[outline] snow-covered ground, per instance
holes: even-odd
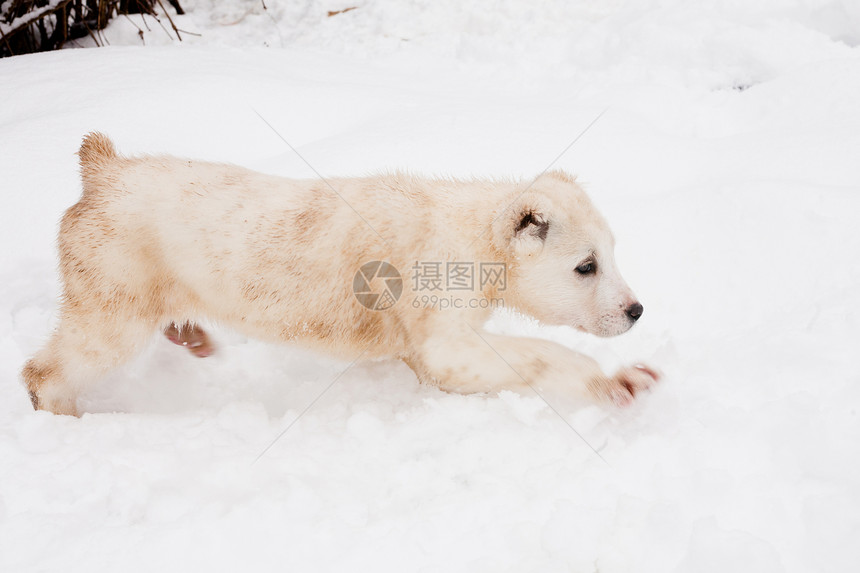
[[[0,571],[299,571],[850,572],[860,564],[860,375],[858,364],[860,310],[860,4],[847,0],[624,1],[274,0],[182,1],[189,14],[173,19],[185,41],[177,44],[153,18],[119,18],[103,33],[110,47],[0,59],[0,172],[2,183],[0,274]],[[258,111],[323,175],[354,175],[395,168],[430,174],[531,177],[541,171],[602,111],[601,119],[556,164],[579,175],[616,231],[620,268],[647,308],[641,323],[618,339],[600,340],[501,313],[490,327],[548,337],[595,355],[609,369],[641,359],[665,371],[663,386],[628,410],[555,404],[564,421],[537,397],[448,395],[420,385],[406,366],[389,361],[353,365],[255,464],[255,459],[348,365],[293,347],[267,346],[215,328],[219,354],[199,361],[162,339],[81,400],[88,414],[78,419],[33,412],[17,371],[49,334],[58,309],[54,243],[59,216],[80,194],[75,152],[85,131],[110,133],[124,152],[168,152],[302,178],[314,175],[257,116]],[[565,422],[600,452],[605,464]]]

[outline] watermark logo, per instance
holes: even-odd
[[[386,310],[392,307],[399,299],[403,290],[403,280],[398,270],[392,265],[384,261],[371,261],[361,266],[354,276],[353,285],[353,291],[356,298],[363,306],[371,310]]]
[[[505,263],[491,262],[444,261],[416,261],[411,270],[411,292],[416,295],[411,302],[412,307],[443,310],[448,309],[504,308],[504,298],[486,298],[491,293],[501,293],[507,289],[507,271]],[[356,273],[353,280],[353,292],[359,303],[371,310],[387,310],[394,306],[403,294],[404,280],[397,268],[384,261],[373,261],[363,265]],[[469,296],[468,292],[481,294]]]
[[[415,292],[452,291],[480,291],[492,287],[499,291],[506,291],[507,283],[506,263],[500,262],[476,262],[453,261],[444,262],[416,261],[412,268],[412,287]]]

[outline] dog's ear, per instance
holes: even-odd
[[[548,212],[535,196],[520,197],[504,211],[494,222],[494,242],[501,251],[510,253],[516,256],[530,256],[539,252],[543,247],[551,227],[551,223],[544,213]]]
[[[518,221],[514,230],[514,239],[525,239],[527,238],[540,240],[541,242],[545,241],[548,233],[550,224],[543,214],[531,208],[526,208],[518,214]]]

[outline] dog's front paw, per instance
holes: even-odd
[[[599,377],[591,380],[589,384],[589,390],[598,398],[611,401],[615,405],[622,407],[630,405],[638,393],[651,388],[660,380],[661,375],[656,369],[640,364],[620,369],[613,377]]]

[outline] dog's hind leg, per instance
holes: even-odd
[[[200,327],[190,322],[186,322],[180,325],[174,322],[169,325],[164,331],[165,336],[173,343],[187,348],[193,354],[198,357],[208,357],[214,353],[215,348],[206,332]]]
[[[110,370],[129,360],[138,352],[157,330],[157,325],[143,321],[134,315],[119,315],[113,312],[84,310],[68,304],[62,314],[59,326],[45,347],[26,363],[22,371],[22,376],[35,409],[47,410],[56,414],[78,415],[76,404],[78,396],[89,386]]]

